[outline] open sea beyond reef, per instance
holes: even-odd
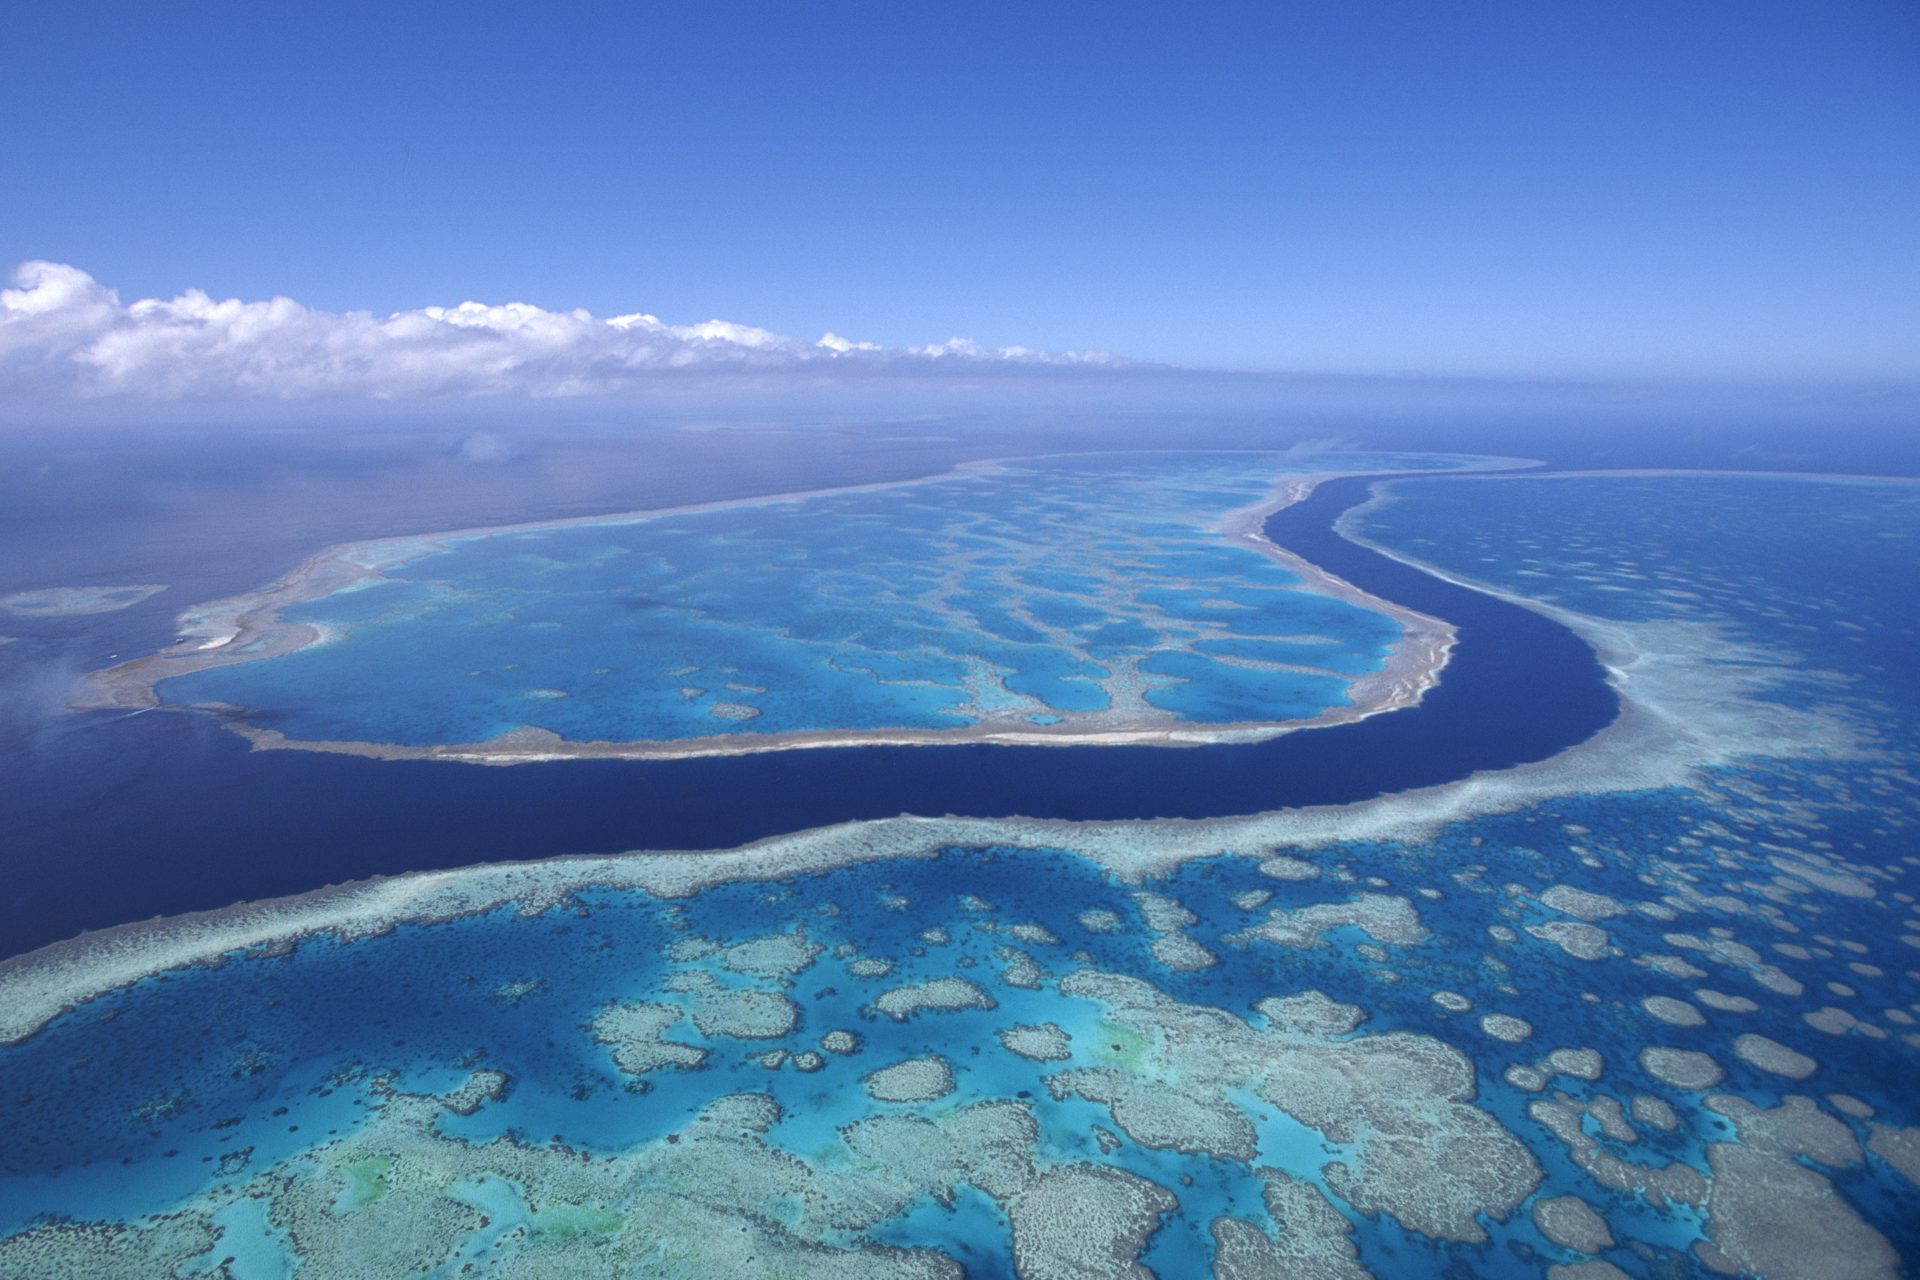
[[[1418,706],[1263,740],[1193,747],[865,746],[682,760],[586,760],[501,766],[262,751],[202,713],[55,713],[11,723],[23,779],[5,795],[10,887],[0,924],[14,954],[93,928],[311,891],[333,882],[504,859],[763,844],[741,854],[559,860],[500,874],[462,873],[321,897],[277,933],[271,908],[205,922],[225,961],[94,983],[144,953],[196,956],[193,928],[133,930],[0,965],[11,1040],[0,1053],[0,1276],[1124,1275],[1132,1261],[1177,1276],[1895,1276],[1920,1250],[1920,669],[1920,487],[1889,481],[1690,474],[1506,474],[1333,479],[1264,522],[1273,543],[1383,601],[1452,624],[1458,645]],[[489,523],[449,509],[410,527],[324,525],[190,581],[183,549],[6,589],[167,582],[173,589],[96,619],[8,619],[0,659],[43,684],[164,647],[181,609],[258,587],[327,543]],[[449,696],[397,705],[392,690],[359,706],[317,700],[279,714],[343,717],[312,737],[477,742],[513,726],[498,708]],[[733,582],[727,608],[755,629],[725,652],[799,682],[777,593]],[[1201,680],[1149,703],[1198,720],[1243,721],[1263,693],[1227,667],[1228,711],[1197,701]],[[1363,676],[1387,635],[1344,613],[1316,666]],[[266,707],[273,658],[196,675],[221,699]],[[1036,647],[1021,716],[1085,711]],[[784,729],[819,729],[803,688],[741,675]],[[793,490],[936,473],[956,459],[908,452],[891,475],[785,476]],[[1293,715],[1337,704],[1339,679],[1290,675]],[[1200,547],[1178,583],[1128,583],[1141,596],[1233,572]],[[648,715],[713,719],[707,703],[664,685]],[[1257,499],[1257,476],[1208,474],[1209,498]],[[904,673],[974,697],[964,668]],[[949,533],[964,498],[917,508]],[[361,650],[381,679],[405,681],[405,666]],[[492,523],[597,514],[554,506]],[[1208,630],[1185,660],[1228,651]],[[655,494],[645,506],[741,495]]]

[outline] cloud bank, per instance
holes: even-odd
[[[199,290],[128,303],[77,266],[30,260],[14,268],[11,289],[0,290],[0,391],[53,399],[410,399],[450,396],[564,396],[614,393],[687,372],[727,375],[802,371],[877,374],[1021,367],[1120,367],[1128,363],[1099,352],[1051,354],[1017,346],[992,349],[962,338],[922,347],[886,347],[827,334],[813,343],[726,320],[676,326],[640,312],[601,319],[583,310],[557,312],[522,303],[435,306],[392,313],[320,311],[281,296],[264,301],[218,300]]]

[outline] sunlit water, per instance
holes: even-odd
[[[535,727],[574,741],[666,741],[720,736],[854,730],[1264,722],[1302,719],[1349,704],[1349,680],[1379,670],[1402,630],[1390,616],[1309,590],[1280,561],[1222,535],[1221,519],[1264,500],[1285,472],[1443,468],[1472,462],[1440,455],[1322,455],[1302,462],[1271,454],[1167,453],[1031,461],[915,485],[739,504],[716,510],[378,547],[381,578],[287,609],[285,619],[318,627],[328,642],[295,653],[170,679],[160,689],[171,703],[225,703],[254,708],[253,721],[294,738],[403,744],[472,743]]]
[[[1361,532],[1450,571],[1602,619],[1691,627],[1764,675],[1744,694],[1842,718],[1865,747],[1843,758],[1782,758],[1761,740],[1690,787],[1558,798],[1452,825],[1421,842],[1364,841],[1206,857],[1145,885],[1124,884],[1067,849],[981,848],[707,890],[680,901],[596,889],[544,914],[495,913],[165,975],[103,997],[0,1055],[5,1132],[0,1259],[7,1274],[197,1274],[227,1261],[230,1276],[438,1274],[713,1274],[715,1269],[936,1275],[938,1259],[886,1247],[945,1251],[976,1275],[1055,1274],[1061,1230],[1084,1252],[1116,1239],[1164,1276],[1203,1274],[1237,1221],[1341,1275],[1525,1274],[1595,1255],[1633,1275],[1702,1273],[1701,1241],[1768,1275],[1878,1274],[1888,1248],[1919,1249],[1913,1133],[1920,922],[1912,898],[1919,707],[1911,667],[1920,527],[1912,489],[1744,480],[1402,481]],[[952,1087],[924,1101],[878,1101],[860,1083],[877,1068],[940,1057]],[[1606,1241],[1555,1242],[1535,1218],[1574,1195],[1604,1220]],[[1109,1172],[1065,1227],[1047,1217],[1049,1178],[1082,1165]],[[1328,1133],[1313,1063],[1383,1082],[1334,1099],[1348,1132]],[[1650,1046],[1704,1055],[1717,1079],[1693,1088],[1642,1054]],[[609,1011],[665,1006],[652,1035],[621,1032]],[[1255,1004],[1311,991],[1354,1009],[1346,1013]],[[1472,1082],[1448,1096],[1442,1042],[1466,1057]],[[943,979],[951,1008],[919,1007],[900,993]],[[1787,1125],[1742,1114],[1796,1096]],[[1767,1223],[1809,1223],[1783,1243]],[[1287,1192],[1263,1201],[1260,1170]]]

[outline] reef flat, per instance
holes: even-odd
[[[1370,596],[1267,542],[1261,521],[1327,475],[1517,464],[1456,456],[1163,453],[1006,460],[916,482],[559,522],[401,538],[329,548],[266,590],[190,609],[173,648],[93,675],[76,706],[210,710],[259,746],[492,763],[591,757],[659,759],[829,746],[981,741],[1035,745],[1180,744],[1260,740],[1292,729],[1339,723],[1416,703],[1445,661],[1452,636],[1447,624]]]
[[[167,589],[164,584],[137,584],[125,586],[57,587],[11,593],[0,597],[0,608],[19,616],[38,618],[78,617],[117,612],[131,607]]]
[[[1920,527],[1909,491],[1799,483],[1784,510],[1775,481],[1595,478],[1546,482],[1400,481],[1359,530],[1384,548],[1521,599],[1534,592],[1605,651],[1625,709],[1613,726],[1553,761],[1359,805],[1213,822],[1083,824],[905,818],[800,834],[732,852],[558,861],[400,878],[85,939],[0,968],[7,1024],[5,1132],[31,1136],[0,1151],[0,1270],[8,1274],[395,1274],[466,1266],[511,1274],[1097,1275],[1559,1275],[1893,1276],[1918,1247],[1920,1118],[1908,1083],[1920,1045],[1919,702],[1908,662]]]

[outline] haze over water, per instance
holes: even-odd
[[[1894,1278],[1920,1257],[1920,671],[1919,28],[1904,4],[1447,8],[1384,1],[1185,12],[1132,6],[442,10],[9,6],[0,99],[0,529],[0,1278],[746,1277]]]

